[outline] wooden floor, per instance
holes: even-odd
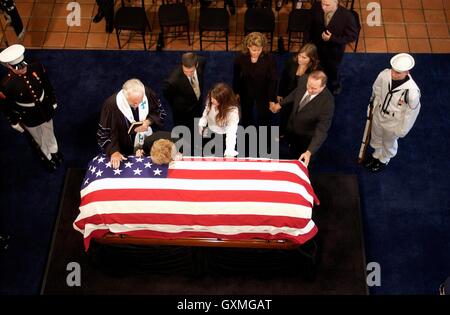
[[[355,10],[360,14],[362,26],[357,52],[379,52],[450,53],[450,37],[449,33],[450,17],[450,0],[355,0]],[[68,13],[67,4],[72,1],[64,0],[15,0],[26,29],[26,33],[22,43],[28,48],[106,49],[118,49],[117,39],[115,33],[109,34],[105,32],[105,23],[104,19],[99,23],[93,23],[92,18],[98,11],[94,0],[77,0],[81,7],[81,21],[80,26],[68,26],[66,20]],[[198,20],[199,12],[199,0],[186,0],[191,20],[191,39],[194,39],[190,47],[185,38],[170,39],[164,50],[199,50]],[[229,50],[239,50],[243,35],[243,19],[246,8],[244,0],[236,0],[238,7],[236,15],[231,16],[230,23],[231,32],[229,43]],[[152,34],[146,35],[151,51],[156,49],[156,40],[159,30],[157,10],[162,0],[145,0],[146,8],[153,30]],[[375,2],[381,4],[381,26],[368,26],[366,20],[371,11],[366,9],[369,2]],[[121,39],[125,49],[136,50],[143,49],[142,39],[140,35],[123,32]],[[281,35],[287,44],[287,18],[292,6],[290,2],[285,4],[277,17],[278,25]],[[17,39],[13,30],[10,26],[6,26],[5,34],[9,44],[17,43]],[[225,44],[221,43],[204,44],[203,50],[225,50]],[[2,25],[5,29],[5,19],[1,17]],[[116,8],[120,5],[120,1],[116,0]],[[274,41],[274,50],[277,48]],[[298,48],[293,46],[292,51]]]

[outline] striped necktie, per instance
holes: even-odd
[[[329,12],[325,14],[324,19],[325,26],[328,26],[329,23],[334,14],[334,12]]]
[[[199,86],[196,81],[195,76],[192,76],[190,82],[193,89],[198,100],[200,97],[200,91]]]
[[[310,101],[311,97],[311,96],[309,93],[301,100],[297,109],[297,113]]]

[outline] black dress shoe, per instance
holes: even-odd
[[[383,163],[378,160],[371,166],[370,170],[374,173],[382,171],[386,166],[388,164],[384,163]]]
[[[0,235],[0,250],[7,250],[7,249],[9,245],[10,236],[8,235]]]
[[[93,22],[96,23],[100,22],[103,19],[104,15],[101,11],[98,11],[95,17],[93,18]]]
[[[58,166],[62,163],[64,159],[62,154],[61,151],[59,151],[55,153],[51,153],[52,159]]]
[[[333,92],[333,95],[339,95],[342,91],[342,85],[343,84],[339,83],[333,88],[332,94]]]
[[[373,158],[373,156],[371,155],[367,157],[366,160],[363,165],[365,165],[363,166],[370,169],[373,165],[374,163],[378,161],[378,159]]]
[[[56,161],[52,159],[50,160],[46,159],[42,162],[44,162],[44,165],[47,170],[47,171],[52,172],[56,171],[58,167],[58,165]]]

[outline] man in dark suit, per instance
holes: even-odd
[[[311,22],[308,34],[310,39],[317,47],[320,61],[322,66],[327,74],[331,89],[334,95],[339,94],[342,89],[338,74],[339,66],[343,58],[346,45],[356,40],[357,36],[357,29],[356,22],[350,11],[339,5],[339,0],[324,0],[314,3],[311,9]]]
[[[182,55],[182,63],[174,69],[167,80],[163,83],[163,95],[168,102],[172,109],[174,126],[182,125],[188,127],[193,135],[195,131],[194,128],[194,117],[201,117],[202,103],[203,77],[206,60],[203,58],[191,52],[187,52]]]
[[[290,146],[290,158],[302,160],[308,166],[312,156],[316,153],[327,137],[327,132],[331,125],[334,112],[334,98],[330,91],[326,88],[327,77],[324,72],[316,70],[310,73],[308,77],[304,76],[300,77],[298,83],[297,88],[284,98],[281,104],[276,104],[270,109],[274,112],[280,111],[281,107],[289,103],[293,103],[293,108],[288,120],[286,131],[286,136]]]

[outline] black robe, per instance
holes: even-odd
[[[100,117],[99,128],[97,134],[97,141],[103,153],[110,155],[117,151],[124,155],[130,155],[134,154],[134,150],[133,135],[128,134],[130,123],[117,106],[116,100],[117,92],[106,100],[103,105]],[[148,100],[149,112],[146,118],[151,120],[152,122],[151,126],[154,132],[161,129],[163,127],[163,123],[166,113],[161,104],[154,91],[147,87],[146,86],[145,91]]]

